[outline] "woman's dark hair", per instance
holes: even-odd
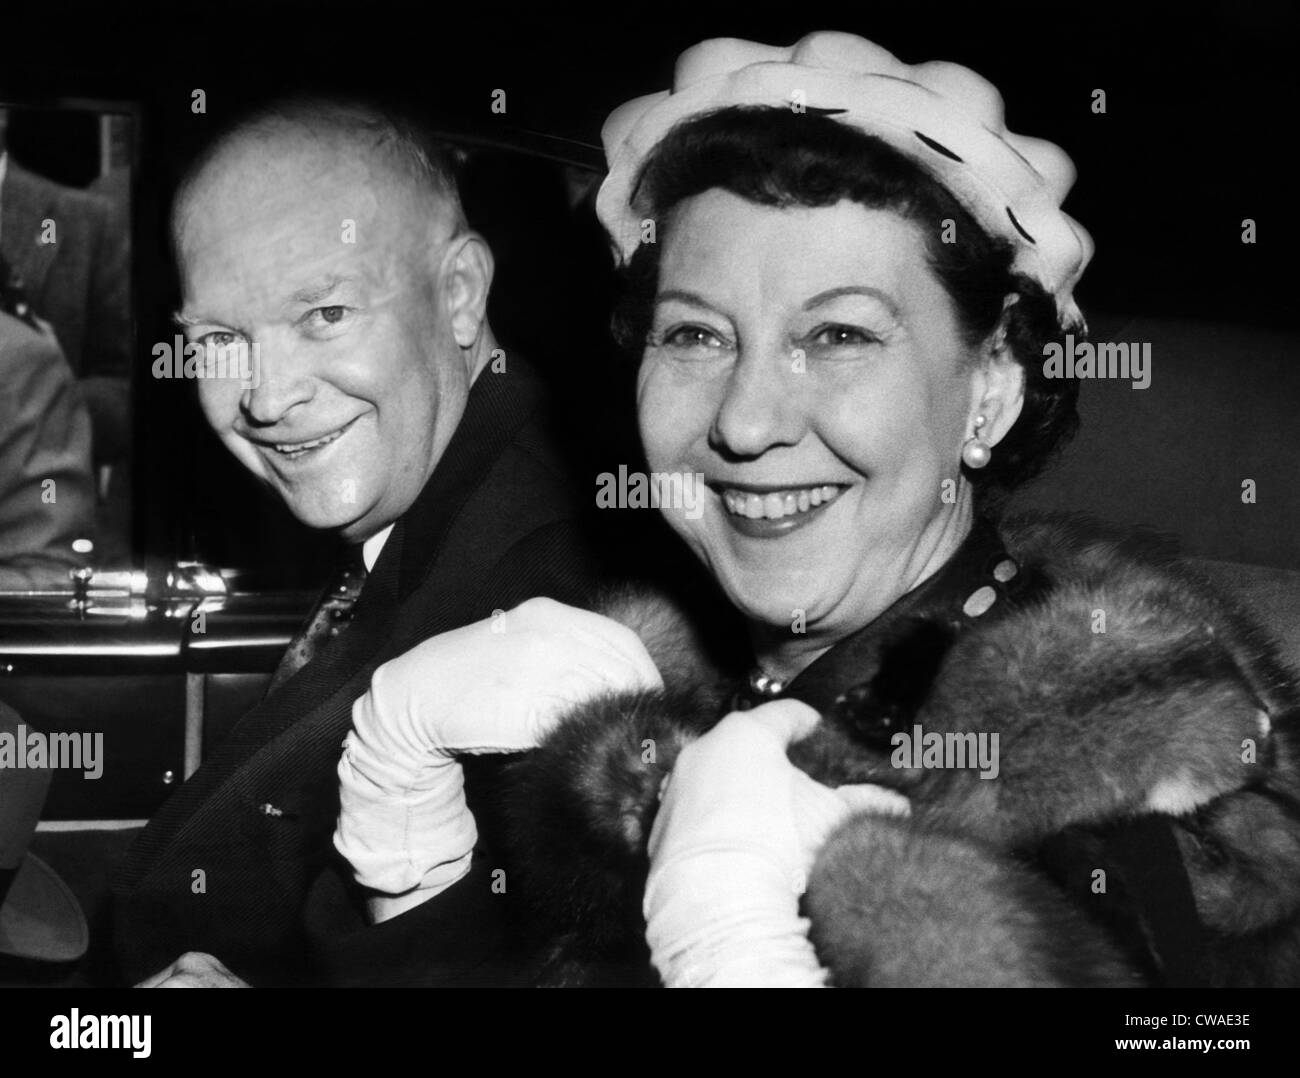
[[[966,343],[973,346],[987,338],[1001,319],[1006,295],[1020,297],[1006,312],[1006,341],[1025,372],[1025,401],[1020,417],[996,448],[988,467],[964,471],[985,501],[991,492],[1008,490],[1034,476],[1077,428],[1077,380],[1044,377],[1044,345],[1065,340],[1053,297],[1037,282],[1012,270],[1014,250],[1010,242],[989,236],[947,190],[920,166],[884,142],[826,116],[766,105],[725,108],[684,121],[672,129],[649,156],[639,177],[636,197],[656,224],[656,243],[642,243],[624,272],[624,291],[614,314],[614,336],[625,349],[639,356],[650,328],[659,257],[671,210],[685,199],[717,187],[765,207],[824,207],[846,198],[871,208],[892,210],[921,226],[931,267],[951,297]]]

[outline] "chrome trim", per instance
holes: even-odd
[[[118,644],[90,644],[73,642],[68,644],[26,645],[4,645],[3,652],[6,657],[74,656],[86,657],[177,657],[182,653],[179,645],[130,643]]]

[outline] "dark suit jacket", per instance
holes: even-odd
[[[375,666],[430,636],[472,622],[538,594],[581,603],[594,587],[577,501],[543,429],[540,386],[514,356],[506,374],[485,370],[474,385],[462,423],[423,492],[394,528],[361,593],[351,625],[299,672],[241,720],[220,749],[165,804],[135,843],[115,884],[117,954],[124,977],[133,983],[158,971],[187,949],[211,952],[254,985],[311,982],[319,979],[303,920],[310,885],[335,863],[332,837],[338,806],[336,767],[354,701],[367,690]],[[473,874],[410,918],[400,918],[371,930],[327,907],[353,898],[338,879],[314,921],[339,927],[343,952],[326,959],[329,983],[411,979],[410,972],[385,972],[385,954],[409,957],[411,938],[392,942],[404,924],[441,924],[454,941],[430,947],[429,962],[445,964],[438,976],[454,982],[473,973],[497,947],[498,915],[488,888],[474,889]]]
[[[32,328],[0,310],[0,452],[0,586],[68,586],[68,570],[86,561],[72,550],[73,539],[94,537],[94,491],[91,472],[90,421],[77,385],[53,337]],[[52,488],[45,488],[45,480],[54,480]],[[42,497],[48,489],[54,500]]]

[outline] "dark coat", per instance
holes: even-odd
[[[360,916],[331,844],[339,804],[336,769],[354,701],[366,691],[376,666],[431,636],[470,623],[538,594],[580,603],[594,588],[575,497],[544,431],[540,384],[514,356],[506,374],[484,370],[472,389],[465,415],[430,481],[390,535],[358,601],[351,626],[237,724],[228,739],[162,807],[134,845],[115,884],[117,950],[122,972],[131,983],[153,974],[187,950],[209,951],[254,985],[309,982],[348,983],[468,977],[498,949],[497,906],[475,872],[432,902],[371,930]]]
[[[859,815],[836,831],[816,857],[804,903],[818,955],[838,985],[1297,985],[1300,980],[1300,691],[1265,636],[1202,579],[1164,553],[1105,529],[1062,520],[1025,520],[1001,529],[980,526],[947,566],[870,625],[814,661],[785,691],[822,712],[820,727],[789,750],[793,762],[827,785],[873,781],[905,792],[913,806],[909,820]],[[647,979],[640,902],[647,866],[644,850],[661,782],[683,744],[747,698],[728,695],[680,642],[685,624],[655,604],[623,605],[610,612],[639,628],[664,672],[667,691],[594,702],[575,711],[538,751],[516,762],[505,792],[515,807],[508,853],[542,947],[540,980],[565,984]],[[999,734],[999,774],[983,780],[975,766],[936,769],[894,759],[895,734]]]

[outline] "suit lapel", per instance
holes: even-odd
[[[431,569],[451,527],[470,498],[480,489],[505,449],[538,406],[542,389],[534,374],[518,357],[513,357],[508,373],[484,369],[474,383],[464,416],[444,456],[419,499],[402,520],[410,536],[418,536],[420,541],[406,543],[401,552],[400,583],[402,599],[416,591]]]
[[[535,378],[517,359],[510,375],[483,372],[474,384],[463,418],[443,457],[411,509],[399,519],[360,595],[351,626],[235,728],[249,727],[246,751],[252,751],[331,698],[384,647],[393,643],[394,620],[403,603],[420,588],[442,555],[450,532],[471,497],[482,488],[490,472],[521,427],[536,409],[541,391]]]

